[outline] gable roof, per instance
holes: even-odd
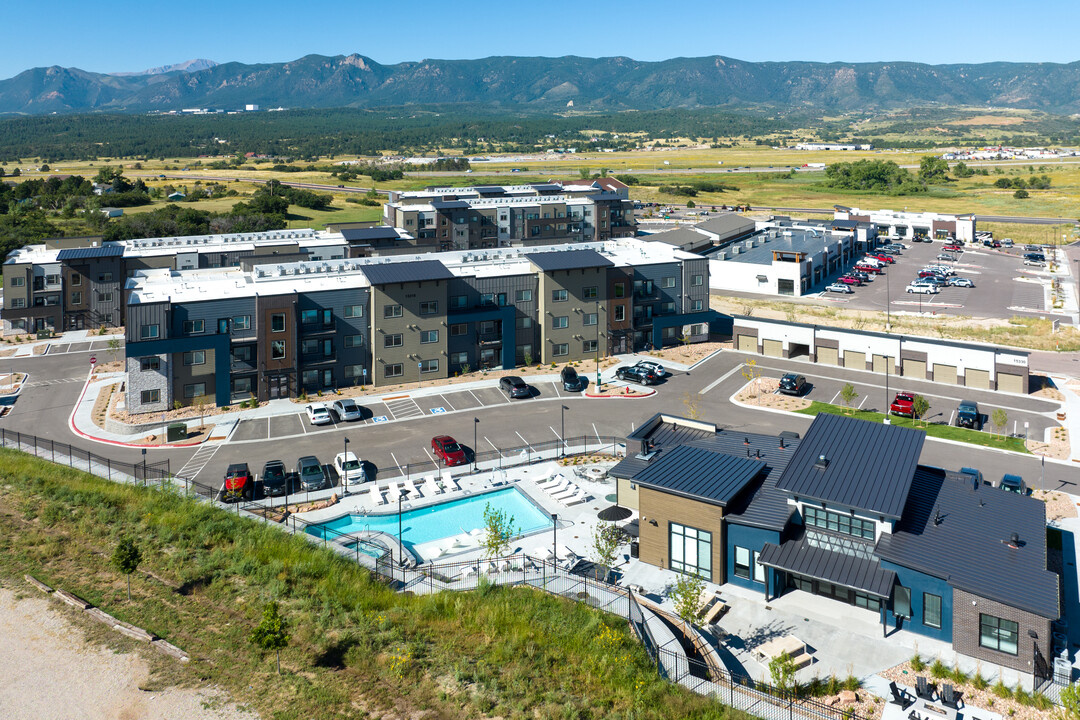
[[[417,261],[376,264],[366,264],[361,267],[362,271],[372,285],[380,285],[392,283],[419,282],[435,280],[449,280],[455,276],[440,261],[434,260]]]
[[[395,228],[388,226],[375,226],[377,227],[357,228],[343,228],[339,231],[347,242],[367,241],[379,239],[397,239],[399,236]]]
[[[634,478],[637,484],[696,499],[706,500],[724,506],[749,484],[765,466],[760,460],[743,458],[699,447],[683,445],[672,449]]]
[[[119,245],[104,245],[97,247],[69,248],[60,250],[57,256],[57,261],[62,261],[95,258],[104,258],[119,257],[123,255],[124,251],[124,247]]]
[[[544,272],[584,268],[613,267],[614,263],[596,251],[589,249],[581,249],[577,250],[553,251],[537,253],[528,253],[524,256]]]
[[[903,516],[891,534],[883,534],[876,545],[876,555],[881,559],[943,579],[955,588],[1051,619],[1060,616],[1058,576],[1046,567],[1046,519],[1044,503],[1037,499],[974,483],[970,477],[934,468],[918,467]],[[1019,547],[1010,547],[1008,541],[1014,531],[1019,537]]]
[[[925,438],[925,432],[893,425],[879,424],[838,415],[822,413],[817,415],[778,482],[778,488],[790,494],[898,519],[903,512]],[[823,469],[815,466],[822,455],[827,463]]]

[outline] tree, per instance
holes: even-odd
[[[287,631],[287,622],[281,617],[277,602],[269,602],[264,606],[262,620],[253,630],[250,637],[251,642],[263,651],[274,650],[276,655],[277,672],[280,676],[280,650],[287,647],[290,638]]]
[[[783,652],[778,656],[773,658],[769,663],[769,670],[773,686],[786,694],[798,692],[798,685],[795,679],[796,666],[794,662],[787,652]]]
[[[120,342],[118,338],[113,338],[108,341],[107,345],[108,351],[110,354],[111,360],[115,362],[116,356],[120,349]]]
[[[692,209],[696,207],[696,203],[692,200],[688,200],[686,204],[686,208],[688,209]]]
[[[676,612],[681,619],[691,624],[696,617],[701,600],[701,595],[705,585],[704,581],[701,577],[691,574],[681,574],[678,578],[672,591],[672,597]]]
[[[1062,720],[1080,720],[1080,681],[1069,685],[1060,691],[1061,716]]]
[[[127,577],[127,592],[128,600],[130,603],[130,577],[136,570],[141,560],[141,552],[133,539],[128,536],[123,536],[114,551],[112,558],[113,565],[123,574]]]
[[[204,426],[204,421],[206,409],[209,402],[208,396],[204,395],[199,395],[192,400],[199,413],[200,417],[200,427]]]
[[[623,540],[623,531],[616,524],[602,521],[594,529],[592,539],[592,546],[595,562],[605,567],[609,574],[617,555],[616,550]]]
[[[859,395],[852,383],[846,383],[840,391],[840,396],[850,413],[851,405],[855,399],[859,397]]]
[[[40,168],[41,173],[42,172],[50,172],[51,168],[48,164],[43,164]]]
[[[1030,195],[1028,191],[1024,189],[1018,189],[1014,191],[1013,196],[1016,199],[1026,199],[1030,197]]]
[[[687,417],[694,420],[699,419],[700,415],[698,396],[693,395],[688,391],[684,393],[683,402],[686,409]]]
[[[993,426],[998,432],[999,435],[1003,435],[1008,423],[1008,413],[1003,409],[999,408],[994,410],[991,416],[991,422]]]
[[[484,549],[487,556],[493,558],[503,554],[509,547],[510,540],[518,534],[513,516],[508,516],[505,510],[493,508],[489,502],[485,506],[483,515],[485,524],[484,533],[481,539],[481,545]]]
[[[757,379],[760,378],[761,371],[756,366],[756,360],[750,359],[745,360],[741,374],[751,386],[751,391],[756,390],[757,383]],[[750,313],[744,313],[748,315]]]
[[[947,161],[937,156],[928,155],[921,158],[918,174],[918,178],[922,181],[928,183],[940,183],[948,180],[949,167]]]
[[[966,178],[974,175],[976,171],[968,167],[962,160],[953,167],[953,173],[956,178]]]
[[[913,415],[913,419],[922,419],[929,408],[929,401],[924,396],[916,395],[913,400],[912,409]]]

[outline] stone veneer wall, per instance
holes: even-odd
[[[156,355],[159,359],[159,369],[155,371],[140,371],[140,357],[129,357],[126,362],[127,380],[126,404],[129,413],[160,412],[166,411],[172,408],[171,385],[169,379],[171,375],[171,355]],[[160,402],[143,404],[141,399],[143,390],[159,389]]]

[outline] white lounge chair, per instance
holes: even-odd
[[[550,547],[546,546],[539,546],[534,550],[534,554],[540,559],[544,561],[549,562],[555,559],[555,556]]]
[[[461,489],[455,478],[448,472],[446,472],[442,475],[444,484],[448,491],[460,491]]]
[[[392,481],[388,483],[386,490],[387,495],[386,495],[388,504],[397,502],[400,496],[400,492],[396,481]]]
[[[520,556],[515,556],[507,561],[509,566],[508,570],[521,571],[525,568],[523,558]]]
[[[378,506],[384,504],[384,498],[381,491],[379,487],[375,485],[373,485],[370,490],[370,495],[373,505]]]
[[[460,575],[462,579],[466,579],[477,573],[475,565],[466,565],[462,570]]]
[[[571,483],[567,488],[559,492],[550,494],[552,498],[560,502],[567,498],[568,498],[579,492],[579,488],[575,485]]]
[[[558,558],[563,565],[565,569],[570,570],[582,558],[579,555],[567,546],[563,545],[559,550]]]
[[[409,494],[409,499],[416,499],[422,497],[422,495],[415,486],[411,479],[407,479],[403,484],[405,490],[407,490]]]
[[[548,481],[556,471],[557,466],[550,463],[544,471],[532,479],[537,485],[542,485]]]
[[[544,482],[538,483],[538,486],[546,491],[566,482],[568,481],[560,472],[550,479]]]
[[[442,492],[435,480],[434,476],[430,475],[425,478],[424,489],[425,496],[432,496]]]
[[[571,484],[569,479],[564,477],[560,477],[559,482],[556,484],[549,487],[545,488],[545,492],[552,496],[562,492],[569,488]]]
[[[585,502],[589,496],[585,490],[579,489],[575,495],[560,501],[564,506],[568,507]]]

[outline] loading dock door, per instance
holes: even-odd
[[[944,383],[957,384],[957,368],[954,366],[939,364],[933,364],[934,381]]]
[[[875,373],[884,374],[887,372],[891,374],[895,374],[895,370],[892,364],[892,360],[889,356],[875,355],[873,357],[873,370]]]
[[[765,339],[762,344],[763,348],[763,352],[764,356],[782,358],[783,356],[783,343],[779,340],[771,340]]]
[[[817,359],[818,363],[830,365],[839,365],[839,357],[837,348],[819,347],[817,349]]]
[[[909,359],[902,360],[902,368],[904,377],[916,379],[926,379],[926,362]]]
[[[997,389],[1001,391],[1021,394],[1025,394],[1024,381],[1025,376],[998,372],[998,385]]]
[[[853,369],[866,370],[866,353],[862,352],[849,351],[845,351],[844,356],[844,367]]]
[[[989,371],[985,370],[977,370],[968,368],[965,374],[965,382],[966,386],[981,389],[990,389]]]
[[[746,335],[738,335],[738,340],[737,347],[739,351],[751,353],[758,353],[757,340],[756,336]]]

